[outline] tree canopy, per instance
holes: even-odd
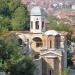
[[[35,66],[33,62],[29,57],[24,57],[26,58],[21,59],[18,63],[11,67],[11,71],[10,69],[11,75],[34,75]]]
[[[17,41],[16,40],[15,36],[14,36],[15,35],[9,32],[9,33],[6,33],[6,34],[5,33],[0,36],[0,60],[1,61],[0,64],[3,64],[3,65],[0,65],[0,68],[1,70],[5,70],[8,69],[8,65],[10,63],[10,64],[12,64],[16,62],[16,60],[18,60],[20,58],[21,55],[20,55],[20,53],[19,53],[21,49],[20,48]],[[4,67],[3,67],[4,64]],[[10,61],[10,62],[9,62]],[[8,63],[9,62],[9,63]]]
[[[17,39],[16,38],[16,34],[15,36],[14,32],[5,32],[7,33],[2,33],[0,37],[0,71],[3,71],[7,73],[7,75],[10,73],[10,75],[33,75],[35,68],[35,66],[31,58],[27,56],[23,56],[21,53],[21,49],[22,50],[18,43]]]
[[[14,31],[23,30],[29,30],[29,20],[30,22],[29,17],[29,13],[27,9],[27,6],[20,3],[22,2],[19,0],[0,0],[0,71],[3,71],[7,73],[7,75],[10,75],[8,74],[13,75],[33,75],[35,67],[35,66],[31,58],[26,56],[22,56],[21,52],[22,48],[19,46],[16,35],[15,34],[16,32]]]
[[[28,30],[29,28],[29,13],[27,9],[27,6],[22,4],[20,0],[0,0],[0,32],[5,31],[18,30]]]
[[[71,40],[73,39],[71,39],[72,31],[73,31],[71,26],[67,24],[65,24],[62,22],[61,21],[58,25],[56,17],[50,15],[49,17],[48,15],[48,22],[49,20],[48,29],[51,29],[59,31],[64,31],[68,32],[68,39]]]

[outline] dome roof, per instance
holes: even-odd
[[[59,34],[57,31],[53,30],[49,30],[44,33],[44,34],[48,36],[48,35],[52,35],[55,36]]]
[[[42,7],[36,6],[32,8],[30,12],[30,15],[34,16],[38,16],[36,15],[40,16],[44,16],[45,14],[45,13],[44,9],[40,8]]]

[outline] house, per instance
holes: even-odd
[[[67,41],[66,43],[67,39],[67,34],[64,35],[63,33],[55,31],[56,30],[47,30],[46,17],[45,11],[39,6],[35,6],[31,9],[30,14],[30,31],[20,31],[15,34],[18,36],[18,41],[19,39],[20,45],[21,43],[24,50],[25,50],[25,54],[27,54],[28,51],[29,53],[29,55],[33,58],[34,62],[36,65],[36,69],[34,75],[62,75],[62,73],[65,67],[66,69],[67,65]],[[29,49],[26,49],[26,47],[29,47]]]

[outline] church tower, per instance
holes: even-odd
[[[46,31],[45,16],[45,13],[43,9],[41,7],[37,6],[36,6],[32,8],[30,14],[30,32],[37,33],[41,33],[45,31]]]

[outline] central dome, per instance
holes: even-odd
[[[43,10],[40,6],[36,6],[32,8],[30,14],[32,16],[45,16],[45,13],[44,8]]]

